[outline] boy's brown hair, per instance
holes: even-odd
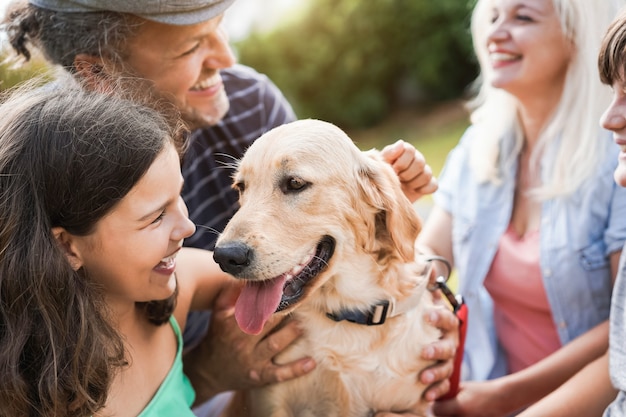
[[[601,81],[607,85],[611,85],[620,80],[625,81],[626,69],[626,10],[624,8],[611,24],[604,35],[600,49],[598,60],[598,67]]]

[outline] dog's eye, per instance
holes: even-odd
[[[285,182],[281,188],[284,193],[295,192],[301,191],[305,189],[309,184],[309,183],[301,178],[297,177],[288,177]]]

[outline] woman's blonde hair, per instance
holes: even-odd
[[[550,165],[551,169],[540,188],[532,191],[540,199],[570,195],[589,177],[600,162],[603,147],[599,145],[599,119],[610,101],[610,91],[601,83],[597,70],[597,58],[603,34],[624,1],[620,0],[552,0],[565,37],[574,44],[574,53],[568,69],[562,95],[555,111],[542,131],[531,156],[534,165],[540,160],[547,148],[555,141],[560,140],[560,144]],[[502,178],[504,167],[515,162],[523,145],[523,136],[518,117],[518,101],[513,95],[491,86],[487,46],[487,35],[493,0],[478,0],[473,13],[471,27],[475,51],[481,68],[481,74],[476,82],[479,89],[477,96],[469,104],[472,123],[481,127],[471,155],[472,168],[480,180],[498,183]],[[501,151],[502,140],[514,140],[513,153],[504,156]]]

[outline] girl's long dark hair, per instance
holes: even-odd
[[[114,208],[144,174],[164,147],[178,132],[156,111],[114,96],[87,92],[68,82],[60,82],[53,86],[18,90],[0,105],[0,268],[0,417],[41,416],[91,416],[103,406],[114,374],[125,362],[124,346],[120,335],[111,325],[101,292],[82,269],[75,272],[50,230],[57,225],[76,235],[86,235],[92,232],[97,222]],[[166,307],[158,322],[167,321],[174,300],[161,302]]]

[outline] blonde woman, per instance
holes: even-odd
[[[479,0],[472,15],[472,33],[476,53],[481,67],[480,90],[473,104],[472,125],[448,158],[435,199],[436,205],[418,241],[423,251],[445,256],[454,262],[470,313],[461,390],[456,399],[435,404],[434,412],[439,416],[507,416],[541,399],[605,353],[608,346],[608,319],[612,288],[622,247],[626,238],[626,224],[619,219],[626,214],[626,192],[614,184],[613,173],[619,151],[608,131],[599,128],[599,119],[610,100],[610,90],[601,84],[597,72],[597,56],[602,36],[622,2],[610,0]],[[586,416],[598,414],[612,398],[598,397],[573,414]]]

